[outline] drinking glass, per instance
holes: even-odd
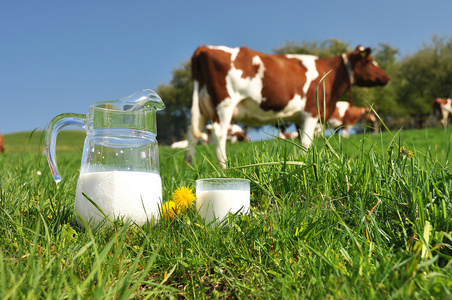
[[[235,214],[237,213],[245,215],[249,213],[250,205],[250,181],[246,179],[230,178],[212,178],[208,179],[200,179],[196,181],[196,208],[200,216],[204,218],[206,223],[208,224],[214,221],[221,223],[227,216],[229,212]]]

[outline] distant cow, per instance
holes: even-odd
[[[235,143],[239,141],[247,141],[248,139],[240,126],[236,124],[232,124],[229,126],[227,140],[228,142]],[[214,140],[214,137],[212,137],[212,130],[213,126],[211,124],[207,124],[205,128],[207,133],[203,132],[201,137],[198,142],[205,143],[209,142]],[[171,148],[188,148],[189,143],[188,140],[181,140],[183,141],[178,141],[171,144]]]
[[[352,127],[358,122],[363,121],[364,123],[368,121],[372,122],[375,130],[377,127],[377,120],[375,116],[369,108],[358,107],[350,105],[350,103],[346,101],[338,101],[336,104],[336,108],[333,114],[328,121],[326,125],[317,124],[316,133],[320,132],[320,130],[324,127],[332,129],[336,129],[342,127],[341,135],[344,137],[348,137],[349,135],[348,130]],[[280,132],[278,137],[285,139],[293,139],[299,137],[298,131],[294,131],[289,133]]]
[[[0,132],[0,153],[4,153],[4,140],[2,135],[1,134]]]
[[[436,121],[441,118],[441,123],[445,126],[449,125],[448,124],[449,113],[452,113],[452,99],[448,98],[447,99],[443,98],[437,98],[432,102],[431,117],[432,123],[435,127],[436,125]]]
[[[240,141],[247,141],[248,139],[240,126],[236,124],[231,124],[228,129],[227,134],[227,138],[225,139],[229,142],[234,143]],[[213,126],[212,124],[208,124],[207,126],[206,124],[206,130],[209,137],[209,141],[213,141],[215,138],[215,136],[213,136]]]
[[[328,126],[332,129],[336,129],[342,126],[342,131],[341,133],[344,138],[349,136],[348,130],[354,126],[359,120],[364,122],[369,121],[373,123],[374,129],[377,128],[377,120],[375,116],[369,108],[365,108],[361,107],[353,106],[348,102],[344,101],[338,101],[336,104],[336,108],[332,116],[327,120]],[[318,128],[320,129],[320,125]]]
[[[278,137],[282,139],[295,139],[299,137],[299,133],[298,131],[294,131],[287,133],[280,131],[279,132]]]
[[[359,46],[352,52],[326,59],[322,59],[315,56],[290,54],[284,55],[269,55],[246,48],[230,48],[223,46],[202,46],[197,49],[192,57],[193,101],[191,111],[191,125],[188,131],[189,148],[188,159],[194,156],[194,146],[202,131],[207,120],[212,120],[214,132],[217,138],[216,153],[221,167],[225,169],[227,128],[232,121],[238,121],[246,125],[257,126],[285,121],[292,122],[301,128],[302,136],[302,145],[307,148],[311,145],[319,114],[323,121],[328,120],[334,111],[337,99],[342,95],[354,84],[365,87],[382,86],[388,83],[390,79],[377,65],[370,56],[371,49]],[[328,73],[324,83],[319,82]],[[318,104],[316,100],[317,92],[319,96]]]

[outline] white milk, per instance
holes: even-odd
[[[156,220],[160,218],[159,208],[162,202],[162,188],[161,179],[159,175],[155,173],[124,171],[109,171],[107,172],[94,172],[81,174],[78,180],[76,192],[75,205],[76,212],[94,227],[104,219],[104,215],[81,193],[85,193],[92,201],[96,203],[105,214],[111,219],[123,217],[125,221],[131,220],[138,225],[142,225],[152,218]]]
[[[250,192],[242,190],[213,190],[209,191],[203,191],[197,192],[196,199],[196,208],[200,216],[206,220],[208,224],[216,218],[221,222],[226,217],[228,212],[235,213],[240,212],[242,214],[248,214],[250,207]]]

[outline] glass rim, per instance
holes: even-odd
[[[229,181],[244,182],[250,182],[250,180],[249,179],[239,178],[204,178],[202,179],[197,179],[196,182],[216,181],[221,182]]]

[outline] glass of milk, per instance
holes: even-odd
[[[246,179],[230,178],[212,178],[208,179],[202,179],[196,180],[196,208],[200,216],[206,220],[204,221],[208,224],[214,221],[220,223],[226,218],[229,212],[234,214],[238,213],[244,215],[249,213],[250,207],[250,181]]]
[[[86,132],[79,178],[77,182],[75,201],[75,209],[80,225],[88,224],[92,227],[96,227],[100,222],[106,221],[106,225],[118,218],[140,225],[158,220],[160,216],[160,208],[162,201],[162,186],[159,170],[159,164],[156,121],[156,111],[163,109],[164,105],[160,97],[153,90],[143,90],[119,100],[97,102],[91,105],[88,114],[67,113],[56,116],[50,123],[46,133],[46,154],[54,180],[58,183],[61,179],[56,162],[56,140],[59,130],[68,125],[74,125],[82,127]]]

